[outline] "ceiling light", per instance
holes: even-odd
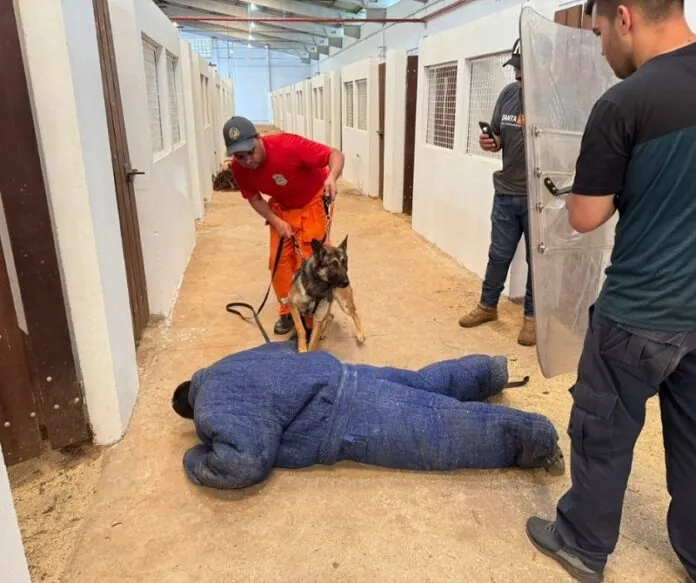
[[[252,3],[251,3],[249,7],[251,11],[252,10],[256,10],[257,8],[256,4]]]
[[[250,28],[255,28],[255,26],[256,26],[254,22],[252,21],[250,24]]]

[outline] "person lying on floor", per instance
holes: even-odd
[[[182,417],[193,420],[201,442],[185,452],[183,464],[188,477],[196,484],[221,489],[241,489],[264,481],[273,468],[301,468],[346,460],[397,469],[430,471],[469,468],[545,468],[553,475],[564,474],[565,464],[553,423],[541,415],[483,402],[508,386],[507,359],[503,356],[472,355],[432,364],[418,371],[387,367],[346,364],[324,351],[298,354],[289,342],[274,342],[233,354],[197,372],[173,392],[172,407]]]

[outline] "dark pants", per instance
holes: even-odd
[[[667,519],[669,535],[673,548],[692,577],[696,577],[696,333],[653,332],[620,325],[591,309],[589,325],[579,365],[577,381],[571,391],[574,400],[568,430],[571,440],[571,467],[572,487],[559,501],[557,509],[557,529],[569,549],[583,559],[590,568],[601,569],[614,549],[618,539],[624,496],[632,464],[634,446],[644,425],[646,401],[657,394],[660,400],[666,461],[667,485],[671,498]]]
[[[495,193],[491,218],[492,224],[488,263],[482,289],[480,303],[487,307],[496,307],[503,290],[510,266],[521,238],[524,233],[528,271],[524,304],[524,315],[529,316],[534,316],[530,262],[530,251],[529,228],[527,201],[527,195],[512,195]]]

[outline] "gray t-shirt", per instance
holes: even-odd
[[[491,122],[491,127],[494,133],[501,136],[503,169],[494,172],[493,177],[494,188],[497,194],[527,195],[527,183],[524,135],[522,124],[521,88],[517,82],[511,82],[501,92],[496,103]]]

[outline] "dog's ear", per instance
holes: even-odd
[[[189,402],[190,381],[186,381],[178,386],[175,391],[172,398],[172,406],[175,412],[182,417],[188,419],[194,419],[194,411]]]
[[[340,243],[339,248],[346,252],[347,249],[348,235],[346,235],[343,241]]]
[[[312,250],[315,255],[319,255],[323,249],[323,243],[318,240],[314,238],[313,237],[311,244]]]

